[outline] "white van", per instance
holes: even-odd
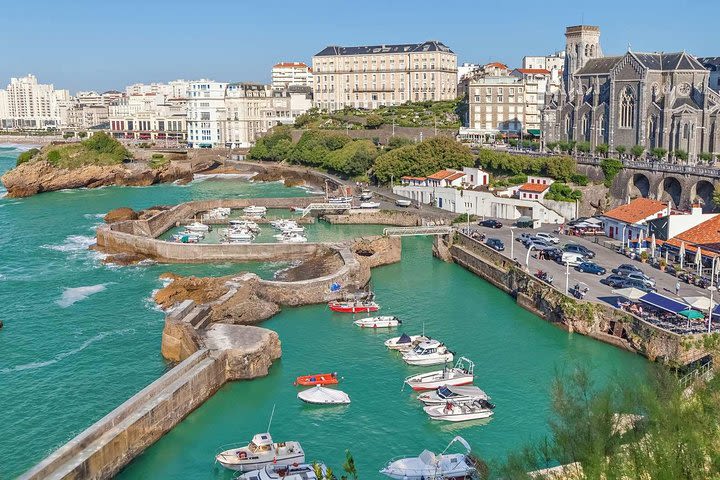
[[[563,252],[561,259],[561,263],[564,265],[576,266],[585,261],[585,257],[582,254],[570,252]]]

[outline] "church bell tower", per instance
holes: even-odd
[[[600,30],[599,26],[583,25],[566,27],[566,52],[563,76],[566,92],[570,95],[573,91],[574,85],[572,84],[573,74],[583,67],[589,59],[603,57],[600,41]]]

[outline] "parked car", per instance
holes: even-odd
[[[576,267],[577,270],[582,272],[595,274],[598,275],[603,275],[606,273],[606,269],[597,264],[593,262],[583,262]]]
[[[550,259],[556,261],[560,261],[564,252],[558,248],[554,247],[544,251],[544,254]]]
[[[634,265],[630,264],[622,264],[617,267],[613,269],[612,270],[613,273],[620,274],[624,274],[633,272],[637,272],[642,273],[642,270],[638,267]]]
[[[616,288],[624,283],[628,281],[626,277],[616,274],[612,274],[607,277],[600,280],[600,282],[613,288]]]
[[[532,239],[534,235],[530,233],[521,233],[520,235],[516,237],[516,240],[521,242],[524,245]]]
[[[528,248],[532,248],[536,250],[543,251],[549,250],[555,248],[553,245],[542,239],[536,238],[532,238],[530,242],[526,245]]]
[[[578,253],[588,258],[595,258],[595,252],[582,245],[576,244],[566,244],[563,248],[564,252],[574,253]]]
[[[504,251],[505,247],[503,242],[499,239],[495,238],[490,238],[486,241],[486,245],[496,250],[497,251]]]
[[[560,263],[571,266],[577,266],[586,261],[586,259],[583,255],[579,253],[569,252],[563,252]]]
[[[535,235],[536,238],[542,239],[548,242],[549,243],[555,244],[559,244],[560,240],[559,238],[554,236],[551,234],[543,232],[540,232]]]
[[[496,220],[492,219],[487,219],[479,222],[478,225],[490,228],[498,229],[502,227],[502,223]]]
[[[633,287],[646,292],[655,292],[657,291],[655,287],[650,285],[645,282],[633,279],[626,279],[619,284],[614,286],[616,288],[629,288]]]
[[[643,282],[652,287],[655,287],[655,280],[649,277],[641,272],[632,272],[625,275],[620,274],[625,277],[629,280],[635,280]]]

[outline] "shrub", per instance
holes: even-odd
[[[151,157],[149,164],[151,168],[156,169],[160,168],[168,163],[169,163],[169,159],[168,159],[162,154],[158,153],[154,153]]]
[[[68,139],[74,137],[74,133],[72,132],[66,132],[63,134],[63,138],[66,139]]]
[[[610,188],[614,179],[617,174],[623,167],[622,161],[615,159],[602,159],[600,166],[603,172],[605,178],[604,183],[606,187]]]
[[[700,160],[710,163],[709,162],[712,160],[713,156],[712,154],[707,152],[702,152],[704,153],[700,153],[699,156]]]
[[[656,157],[658,160],[662,160],[668,152],[668,150],[664,148],[662,148],[656,147],[658,148],[653,148],[650,152],[652,156]]]
[[[83,131],[79,132],[78,132],[77,136],[82,139],[83,139],[87,137],[87,132]]]
[[[574,190],[566,184],[562,182],[554,182],[550,187],[548,192],[545,197],[546,199],[560,201],[573,202],[582,198],[582,193],[578,190]]]
[[[571,177],[576,171],[577,164],[573,158],[567,156],[557,157],[533,157],[522,155],[516,155],[505,152],[488,149],[481,149],[478,157],[477,164],[484,169],[499,175],[538,174],[542,174],[560,180],[569,181]]]
[[[632,156],[636,159],[640,158],[643,154],[645,150],[646,149],[642,146],[640,145],[636,145],[631,148],[630,152]]]
[[[595,149],[595,153],[600,154],[598,155],[606,156],[609,150],[609,146],[610,145],[602,143],[604,144],[600,144],[596,145]]]
[[[466,214],[461,214],[452,220],[451,224],[461,224],[469,222],[470,224],[477,222],[480,218],[476,215],[470,214],[469,216],[469,220],[468,219],[468,215]]]
[[[678,149],[674,151],[674,154],[676,158],[682,161],[687,161],[688,159],[688,154],[685,150]]]
[[[627,148],[626,147],[622,145],[619,145],[615,147],[616,152],[620,155],[622,155],[626,152]]]
[[[386,148],[389,150],[414,143],[410,139],[403,137],[393,136],[389,138],[388,143]]]
[[[288,158],[293,147],[291,134],[289,129],[285,127],[275,127],[272,132],[258,139],[255,145],[249,150],[249,158],[257,160],[268,161],[281,161]]]
[[[384,121],[382,116],[372,113],[366,116],[365,124],[366,128],[371,129],[376,129],[383,125]]]
[[[576,147],[579,152],[585,153],[589,153],[591,150],[591,144],[588,142],[585,141],[577,143]]]
[[[580,174],[576,173],[571,176],[571,182],[577,185],[584,186],[585,186],[589,184],[589,180],[587,176]]]
[[[510,185],[517,185],[527,183],[528,177],[526,174],[519,174],[511,177],[507,179],[507,183]]]
[[[20,165],[28,162],[37,155],[40,151],[40,150],[36,148],[31,149],[21,153],[18,157],[16,161],[16,165]]]
[[[62,157],[61,156],[60,152],[57,150],[52,150],[48,152],[47,157],[47,161],[52,164],[56,166],[60,163]]]

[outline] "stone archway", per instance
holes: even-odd
[[[631,177],[628,187],[628,192],[631,197],[643,197],[648,198],[650,193],[650,182],[647,176],[641,173],[636,173]]]
[[[682,197],[682,186],[679,180],[673,177],[665,177],[660,184],[658,195],[658,199],[662,201],[671,201],[674,208],[678,208],[680,206]]]
[[[693,202],[698,199],[702,202],[703,212],[708,213],[714,211],[716,206],[713,201],[713,196],[715,188],[711,182],[705,180],[701,180],[692,186],[690,200]]]

